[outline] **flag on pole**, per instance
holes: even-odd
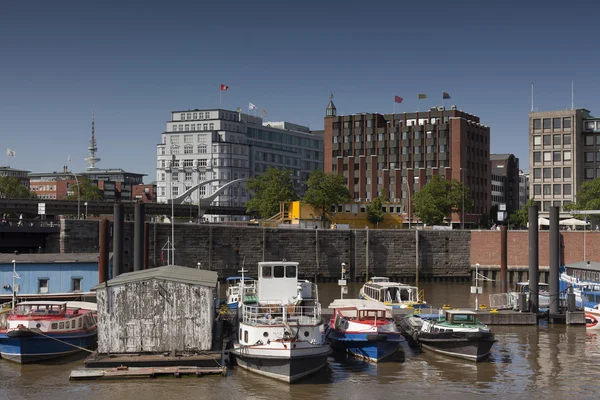
[[[258,108],[257,107],[257,106],[252,103],[249,103],[249,109],[253,110]]]
[[[398,96],[394,96],[394,102],[397,103],[402,103],[403,99],[403,98]]]
[[[263,117],[265,117],[266,119],[267,114],[267,110],[263,108],[262,109],[262,113]]]
[[[449,93],[445,92],[443,92],[442,95],[442,99],[451,99],[451,97]]]
[[[6,155],[12,157],[16,157],[16,153],[15,151],[10,149],[11,148],[7,148],[6,151]]]
[[[426,99],[427,97],[427,95],[425,94],[419,93],[418,96],[419,101],[421,99]]]
[[[220,90],[223,91],[227,91],[229,87],[227,85],[221,84],[220,86]]]

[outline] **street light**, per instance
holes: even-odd
[[[171,218],[172,237],[171,238],[171,265],[175,265],[174,260],[175,248],[174,231],[175,233],[174,224],[174,211],[173,188],[173,174],[174,170],[177,171],[176,167],[174,166],[175,162],[175,157],[173,154],[168,170],[170,177],[170,190],[171,206],[172,204],[171,211],[172,211]]]
[[[88,217],[88,203],[87,201],[84,203],[85,207],[85,218],[87,221]]]

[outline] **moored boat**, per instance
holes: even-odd
[[[438,353],[474,361],[481,361],[488,357],[491,349],[496,340],[494,335],[486,325],[478,321],[476,312],[468,310],[445,310],[444,316],[423,316],[416,314],[408,315],[398,323],[411,344],[418,344],[424,348]]]
[[[237,342],[234,346],[233,352],[238,366],[259,374],[283,381],[292,383],[325,367],[331,350],[324,337],[324,326],[321,316],[321,306],[318,300],[317,286],[307,281],[297,282],[298,262],[262,262],[258,264],[257,302],[253,304],[248,303],[240,305],[241,315]]]
[[[7,327],[0,335],[0,355],[5,359],[19,363],[28,363],[61,357],[70,354],[92,347],[96,342],[97,333],[95,304],[82,302],[38,301],[19,302],[7,318]]]
[[[250,277],[240,276],[236,276],[232,277],[228,277],[225,281],[228,283],[227,292],[227,305],[229,309],[237,309],[240,304],[250,301],[256,301],[256,281]]]
[[[417,287],[395,282],[390,282],[388,278],[382,277],[373,277],[370,281],[364,284],[359,291],[359,298],[374,302],[378,302],[393,308],[404,308],[413,307],[418,308],[424,306],[423,294]]]
[[[596,330],[600,329],[600,305],[597,304],[593,307],[586,307],[584,308],[586,324],[586,329],[591,330]]]
[[[380,303],[365,300],[349,299],[337,299],[329,306],[333,311],[333,317],[330,322],[327,331],[327,336],[333,348],[341,350],[368,361],[376,363],[381,361],[395,353],[404,339],[397,327],[389,308]]]

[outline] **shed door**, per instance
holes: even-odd
[[[148,352],[155,350],[155,329],[153,321],[143,320],[141,322],[141,331],[142,335],[141,340],[142,351]]]
[[[137,352],[141,351],[140,335],[139,322],[128,322],[126,325],[126,346],[127,352]]]

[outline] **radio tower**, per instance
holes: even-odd
[[[90,140],[88,149],[89,153],[89,157],[84,159],[90,164],[87,170],[97,170],[95,164],[101,160],[100,158],[96,157],[96,153],[98,149],[95,138],[94,125],[94,111],[92,111],[92,135]]]

